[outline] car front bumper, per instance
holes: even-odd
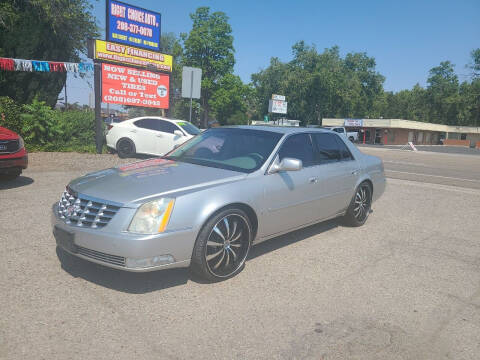
[[[24,148],[18,152],[13,154],[4,155],[0,153],[0,173],[4,174],[8,174],[12,170],[20,169],[21,170],[28,168],[28,155]]]
[[[196,233],[192,228],[170,231],[156,235],[147,235],[133,234],[120,230],[113,221],[103,229],[97,229],[68,225],[58,216],[57,203],[52,208],[51,220],[55,239],[58,246],[69,253],[80,258],[109,267],[132,272],[146,272],[170,268],[189,267],[193,248],[196,238]],[[141,267],[133,267],[132,264],[143,259],[151,259],[156,257],[169,259],[160,265]],[[119,218],[131,215],[119,213],[123,210],[133,214],[134,209],[122,209],[115,216]]]

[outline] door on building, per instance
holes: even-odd
[[[433,135],[429,132],[428,131],[425,135],[425,142],[426,144],[430,144],[432,143],[431,140],[431,135]]]
[[[418,144],[422,144],[423,142],[423,134],[424,136],[423,132],[419,132],[418,135],[417,142]]]
[[[375,129],[375,136],[374,143],[377,144],[381,144],[382,142],[382,129]]]
[[[414,133],[413,131],[409,131],[408,134],[408,142],[413,142],[414,140]]]

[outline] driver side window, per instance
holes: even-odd
[[[301,160],[303,164],[303,167],[307,167],[315,165],[315,161],[314,150],[310,135],[306,133],[304,134],[298,134],[289,136],[283,144],[279,152],[279,159],[280,161],[287,157]]]

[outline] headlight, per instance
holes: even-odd
[[[19,149],[22,149],[24,146],[24,141],[22,137],[20,135],[19,138]]]
[[[147,203],[140,206],[136,212],[128,228],[129,232],[145,234],[157,234],[163,232],[168,224],[175,200],[171,198],[163,198]]]

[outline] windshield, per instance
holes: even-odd
[[[194,136],[199,134],[202,132],[197,127],[189,122],[177,122],[176,124],[189,134]]]
[[[260,168],[269,156],[283,134],[268,131],[244,129],[232,128],[218,128],[208,130],[202,133],[171,152],[167,154],[166,158],[178,161],[242,172],[250,173]]]

